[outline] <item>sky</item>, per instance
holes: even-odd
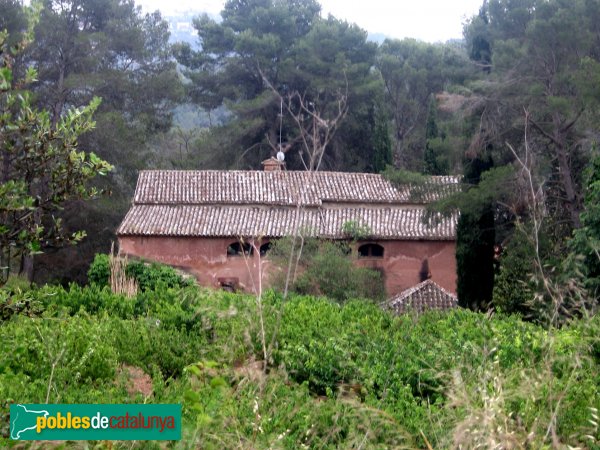
[[[466,19],[477,13],[484,0],[326,0],[319,0],[322,7],[323,15],[331,14],[337,18],[356,24],[370,33],[380,33],[393,38],[400,38],[411,37],[430,42],[444,42],[450,39],[457,39],[462,37],[462,26]],[[165,16],[179,11],[191,10],[217,14],[222,10],[224,0],[136,0],[136,4],[141,4],[145,11],[152,11],[159,9]]]

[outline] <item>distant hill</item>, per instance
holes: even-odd
[[[204,13],[204,11],[198,10],[187,10],[164,14],[163,18],[169,22],[169,30],[171,34],[170,39],[170,43],[181,42],[189,43],[193,47],[198,47],[199,45],[197,37],[197,33],[193,26],[193,19]],[[384,42],[384,40],[390,37],[382,33],[376,33],[368,32],[368,40],[380,44]],[[221,18],[219,14],[214,14],[208,13],[209,17],[213,18],[215,21],[220,22]]]
[[[374,42],[378,44],[382,44],[385,40],[389,38],[390,37],[382,33],[374,33],[368,32],[368,35],[367,40]]]
[[[199,48],[197,33],[193,25],[193,20],[206,12],[199,10],[187,10],[185,11],[162,15],[163,17],[169,24],[169,30],[171,34],[169,39],[171,43],[180,42],[184,42],[190,44],[194,48]],[[222,21],[220,15],[208,13],[209,17],[218,22]]]

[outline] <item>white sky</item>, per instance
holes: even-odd
[[[322,7],[323,15],[330,13],[336,17],[356,24],[371,33],[381,33],[387,36],[397,38],[412,37],[430,42],[445,41],[449,39],[462,38],[462,26],[465,20],[478,12],[483,0],[323,0],[319,0]],[[158,9],[165,15],[179,11],[191,10],[217,14],[222,10],[224,0],[136,0],[136,4],[141,4],[146,12]]]

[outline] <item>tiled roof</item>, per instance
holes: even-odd
[[[385,304],[386,308],[390,309],[398,313],[404,313],[412,310],[421,313],[427,310],[434,309],[441,309],[443,310],[453,308],[458,306],[458,301],[456,296],[441,287],[431,280],[427,280],[404,291],[388,300]]]
[[[134,199],[134,204],[184,204],[193,205],[228,204],[297,205],[299,200],[302,206],[320,206],[326,202],[346,203],[409,204],[422,204],[436,200],[439,196],[456,189],[458,185],[458,177],[431,177],[430,189],[408,188],[398,189],[379,174],[333,172],[279,171],[196,171],[156,170],[140,172]],[[425,192],[421,196],[418,191]]]
[[[280,237],[293,234],[296,229],[303,230],[306,234],[328,238],[344,238],[342,230],[345,223],[352,222],[368,227],[374,238],[384,239],[435,240],[454,240],[456,218],[445,219],[431,228],[423,223],[423,209],[390,207],[372,208],[313,208],[301,209],[286,207],[215,206],[193,205],[133,205],[116,233],[120,235],[198,236],[257,236]]]
[[[422,195],[415,195],[415,190],[408,187],[397,188],[380,175],[359,173],[278,171],[141,171],[138,180],[133,205],[117,231],[118,235],[198,236],[263,236],[279,237],[293,234],[298,227],[318,236],[332,238],[343,238],[342,229],[345,223],[354,222],[369,229],[373,239],[454,240],[457,217],[445,218],[431,228],[423,223],[424,204],[458,188],[458,177],[432,177],[429,186],[434,188],[420,189]],[[302,211],[301,219],[297,219],[297,211]]]

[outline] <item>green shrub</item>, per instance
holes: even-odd
[[[89,283],[94,284],[101,286],[109,286],[110,270],[109,255],[105,254],[96,254],[92,263],[91,264],[87,274]]]
[[[16,315],[24,315],[30,317],[36,317],[42,314],[45,306],[39,301],[37,301],[30,291],[23,292],[18,289],[16,291],[0,288],[0,323],[7,320]]]
[[[154,373],[157,369],[164,379],[179,377],[185,367],[198,359],[202,353],[206,353],[205,349],[207,345],[206,341],[202,335],[165,327],[160,322],[147,319],[115,321],[113,325],[115,349],[119,355],[120,361],[142,368],[147,373]]]
[[[597,393],[593,393],[597,382],[593,369],[598,364],[585,356],[589,369],[581,370],[574,366],[573,355],[593,354],[593,346],[581,346],[582,337],[573,332],[558,331],[559,340],[550,340],[546,331],[535,324],[523,322],[519,317],[499,315],[492,319],[484,315],[461,309],[449,312],[431,312],[418,316],[392,317],[373,304],[357,301],[350,302],[341,307],[327,300],[299,296],[286,303],[279,333],[279,346],[275,355],[275,364],[286,368],[291,378],[298,383],[305,382],[313,394],[334,396],[349,386],[355,386],[363,402],[392,414],[411,434],[416,435],[422,430],[427,436],[448,434],[466,417],[467,409],[454,410],[451,405],[449,387],[461,379],[458,392],[479,392],[478,384],[487,376],[504,380],[504,388],[512,395],[504,400],[506,417],[517,414],[526,426],[534,426],[535,417],[549,418],[546,414],[547,403],[528,400],[526,387],[538,379],[540,386],[547,386],[542,397],[549,401],[550,392],[555,399],[563,395],[570,408],[559,409],[561,436],[573,436],[590,416],[590,410],[599,400]],[[582,377],[577,386],[568,381],[574,370]],[[448,441],[441,440],[440,448],[449,445]]]
[[[59,286],[47,286],[31,292],[37,300],[44,304],[46,309],[56,310],[61,308],[67,309],[70,314],[73,315],[80,311],[84,311],[90,314],[99,314],[105,312],[116,317],[127,318],[134,316],[136,305],[136,299],[128,298],[122,295],[113,294],[108,286],[102,286],[97,284],[93,284],[83,287],[73,283],[66,288]]]
[[[71,394],[71,389],[76,391],[113,382],[118,359],[118,355],[114,347],[113,331],[108,321],[76,316],[65,318],[49,318],[33,319],[18,317],[0,327],[0,340],[7,351],[0,352],[0,398],[9,398],[20,402],[43,403],[48,392],[50,401],[59,403]]]
[[[506,436],[525,447],[540,448],[553,444],[545,431],[551,427],[561,444],[591,448],[600,440],[595,409],[599,409],[600,319],[576,320],[560,329],[546,329],[512,315],[485,315],[462,309],[445,312],[433,311],[420,315],[393,316],[371,302],[355,300],[340,303],[322,298],[291,296],[286,300],[270,290],[262,295],[262,311],[267,345],[274,343],[266,372],[263,368],[263,352],[258,304],[256,297],[160,284],[130,300],[111,293],[107,286],[41,287],[26,294],[47,308],[38,319],[15,313],[0,325],[0,373],[0,410],[11,402],[43,402],[48,394],[50,402],[130,402],[120,364],[138,367],[152,376],[153,395],[143,401],[184,404],[184,438],[198,447],[231,446],[294,448],[301,446],[328,448],[360,446],[426,448],[425,436],[433,448],[469,447],[494,441],[507,444]],[[8,417],[0,415],[0,432],[6,434]]]
[[[154,290],[160,287],[188,287],[194,285],[194,281],[190,278],[184,278],[171,267],[156,263],[149,264],[139,260],[129,261],[126,270],[126,274],[137,281],[140,290]],[[109,255],[101,254],[97,254],[88,271],[88,279],[91,284],[96,284],[100,286],[109,286],[110,270]]]
[[[303,240],[302,253],[295,277],[291,283],[291,291],[304,295],[325,296],[340,302],[355,298],[367,298],[382,301],[385,297],[385,290],[381,273],[372,269],[354,267],[351,249],[347,242],[339,241],[330,241],[311,238]],[[271,251],[271,257],[283,267],[287,267],[289,255],[292,249],[292,238],[284,238],[275,242]],[[273,283],[279,290],[283,290],[287,271],[283,271]],[[301,244],[298,239],[297,248]],[[298,248],[295,249],[297,255]]]
[[[34,288],[31,283],[26,277],[18,275],[11,274],[5,283],[1,288],[11,293],[22,293],[27,292]]]
[[[242,377],[229,367],[216,364],[212,361],[202,361],[187,368],[186,373],[189,383],[183,396],[183,411],[184,423],[191,425],[190,429],[184,431],[184,439],[198,448],[213,448],[219,446],[227,448],[283,448],[287,449],[308,448],[370,448],[415,448],[414,442],[401,424],[388,415],[348,398],[344,401],[326,397],[314,398],[305,384],[291,385],[279,371],[273,370],[261,383],[253,383]]]
[[[82,310],[90,314],[106,314],[124,319],[130,319],[138,317],[146,317],[154,321],[158,320],[165,327],[184,328],[189,331],[201,322],[201,317],[199,313],[199,306],[202,301],[202,296],[196,288],[170,288],[161,284],[154,290],[144,290],[132,298],[112,293],[109,287],[95,284],[84,287],[72,283],[67,289],[60,286],[46,286],[30,293],[34,299],[49,309],[66,308],[71,316]]]
[[[500,261],[500,268],[495,277],[493,296],[493,305],[506,314],[517,313],[530,317],[536,287],[532,284],[534,248],[522,230],[516,230],[505,249]]]

